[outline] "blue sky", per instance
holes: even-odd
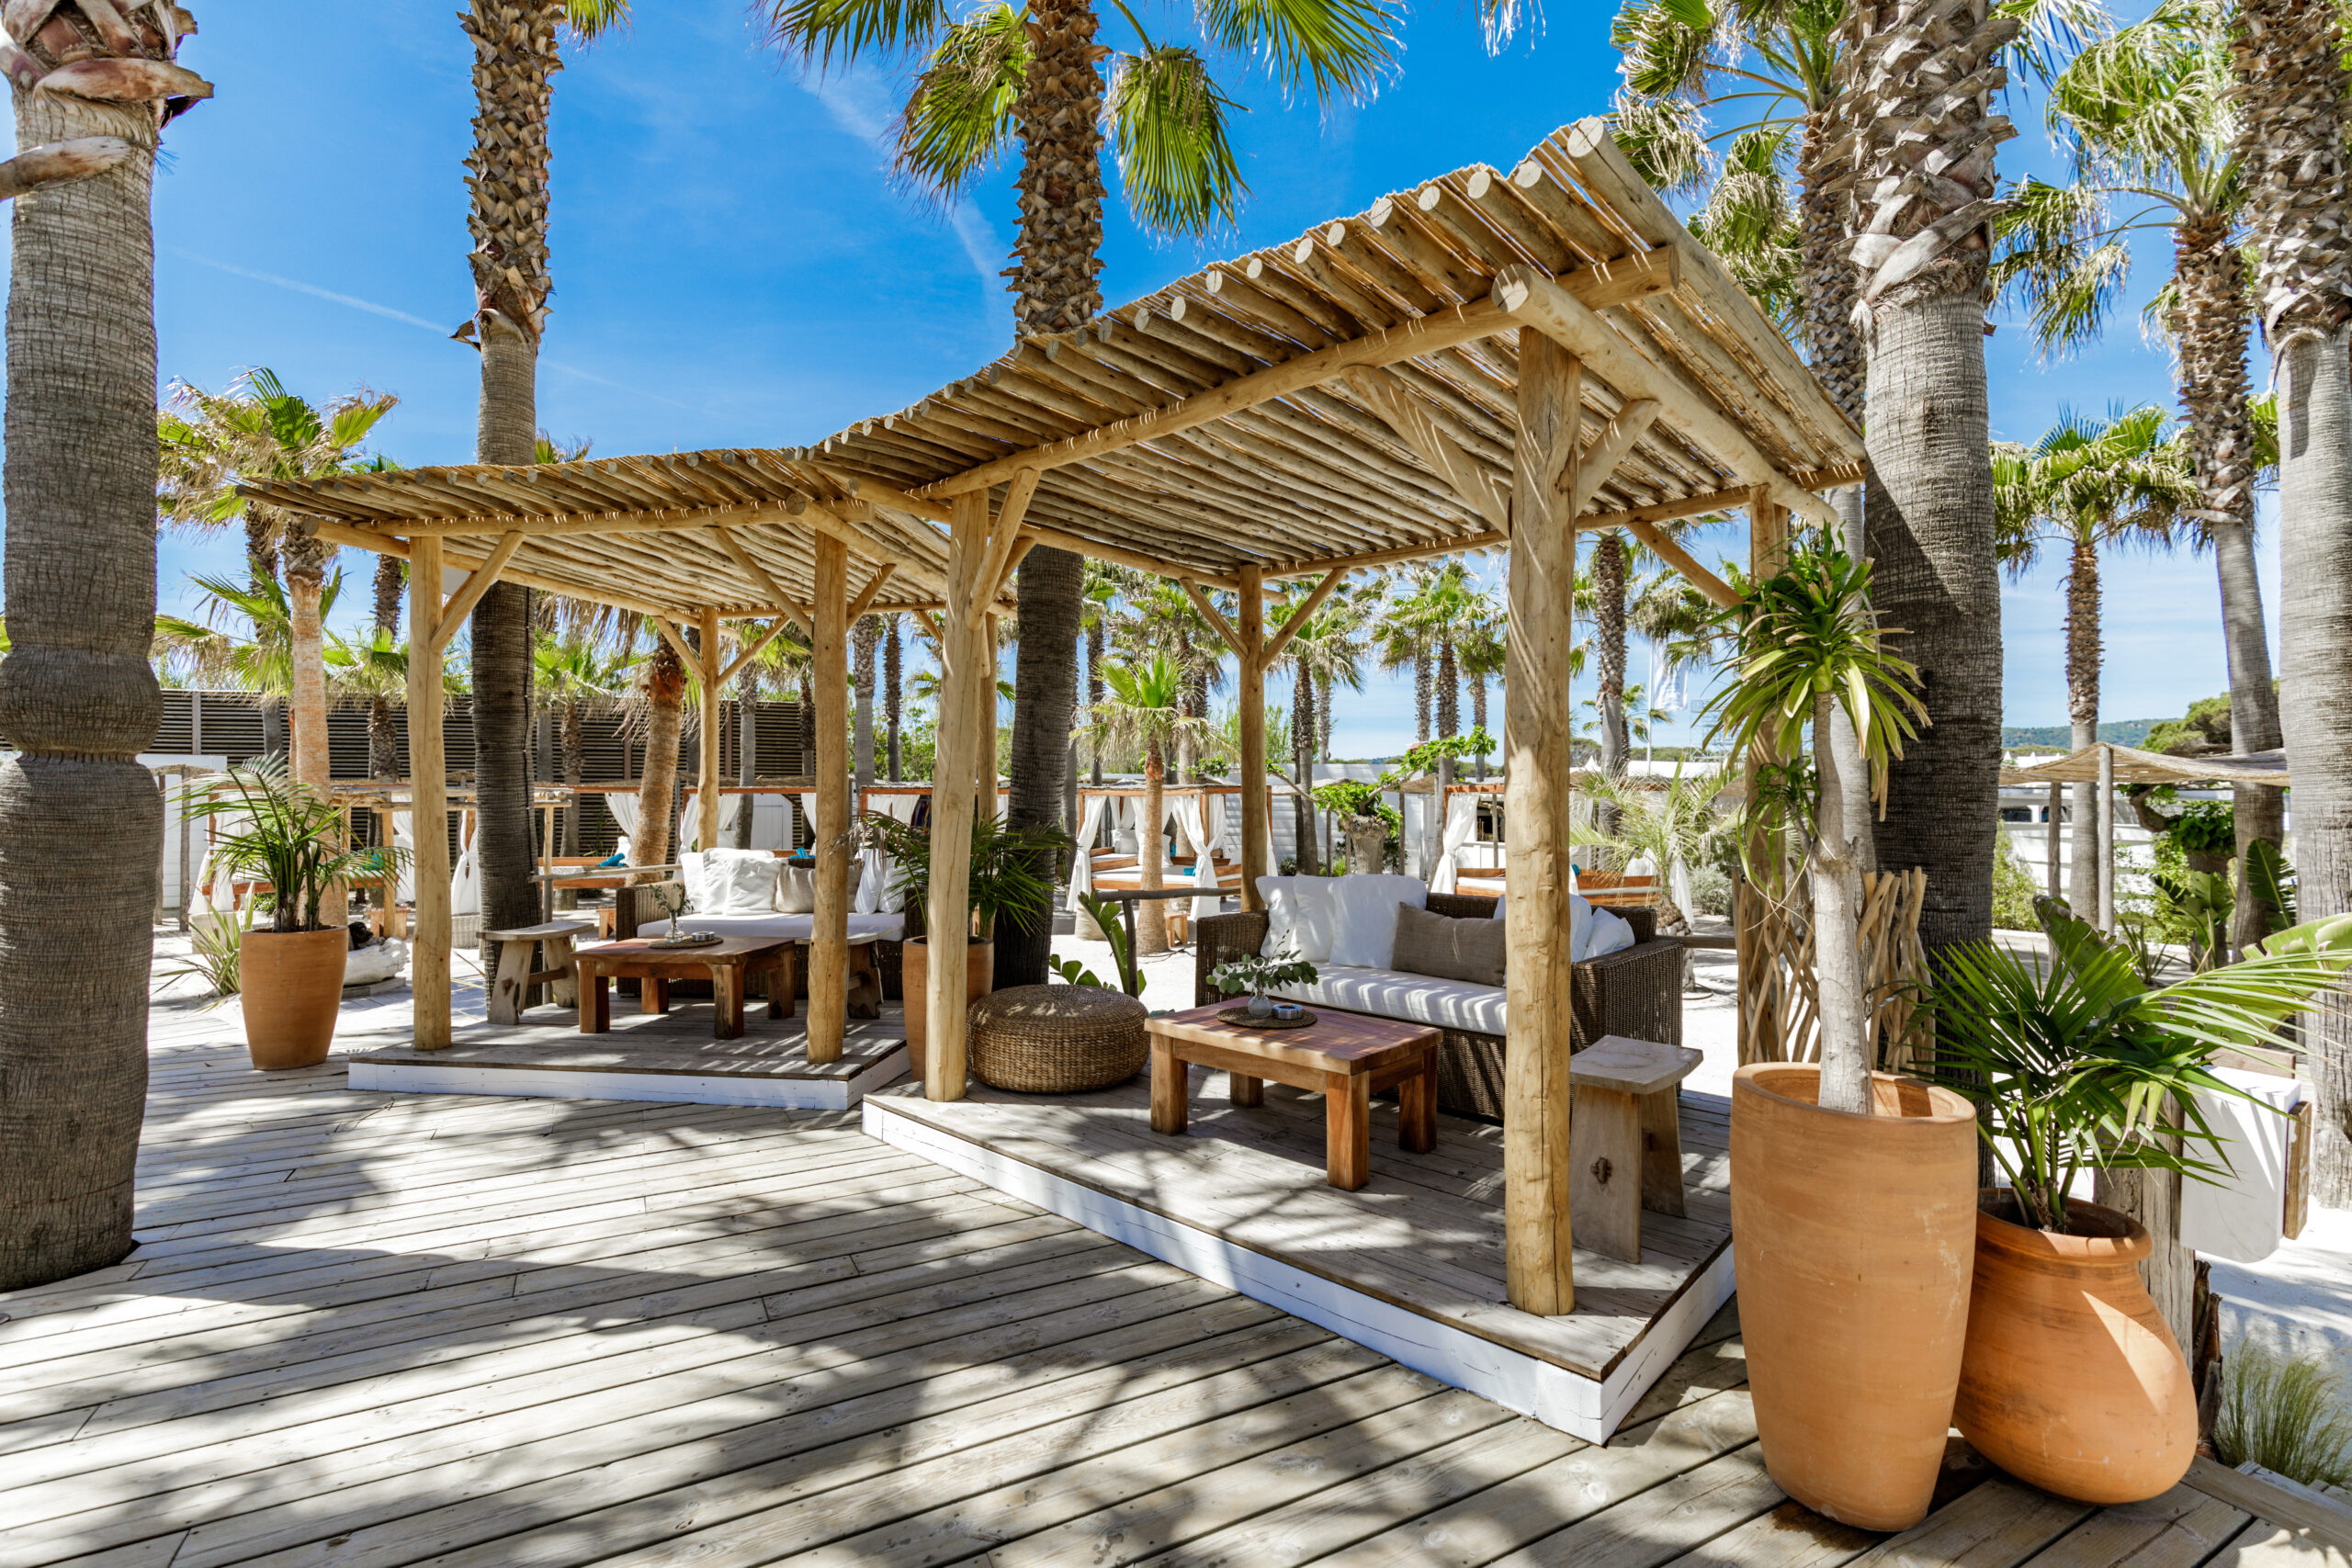
[[[540,375],[540,423],[557,436],[594,438],[598,454],[802,442],[910,402],[997,355],[1010,338],[1009,301],[996,275],[1012,239],[1010,181],[1001,171],[949,212],[890,186],[886,147],[899,80],[876,68],[816,80],[763,51],[744,0],[647,0],[633,28],[571,59],[555,87],[552,256],[557,288]],[[471,460],[478,361],[447,336],[469,312],[461,160],[470,139],[469,52],[447,1],[250,0],[206,6],[185,60],[217,84],[220,96],[174,124],[157,187],[158,312],[163,375],[214,388],[258,364],[317,398],[363,385],[401,396],[378,444],[403,465]],[[1236,231],[1202,243],[1150,243],[1113,205],[1102,286],[1116,304],[1217,257],[1276,242],[1445,170],[1479,161],[1505,167],[1562,122],[1604,110],[1616,82],[1605,6],[1563,6],[1498,59],[1483,51],[1473,7],[1446,5],[1407,16],[1401,69],[1369,106],[1290,104],[1244,61],[1221,62],[1251,196]],[[2226,685],[2211,560],[2118,559],[2109,574],[2105,713],[2115,717],[2159,716]],[[1996,436],[2030,440],[2063,410],[2171,398],[2165,355],[2138,338],[2137,305],[2161,280],[2165,250],[2145,245],[2131,312],[2100,348],[2067,364],[2041,364],[2013,323],[1987,341]],[[2013,724],[2063,723],[2061,574],[2048,566],[2007,592],[2007,715]],[[1383,681],[1341,706],[1337,744],[1343,755],[1385,754],[1411,740],[1408,693]],[[234,543],[166,536],[161,549],[164,606],[192,607],[188,570],[237,570]],[[2003,173],[2055,172],[2033,104],[2011,106],[2025,134],[2004,149]],[[1159,39],[1188,35],[1189,8],[1137,9]],[[1132,40],[1109,6],[1104,42]],[[2266,590],[2275,589],[2275,548],[2265,544]]]

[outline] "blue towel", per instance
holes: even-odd
[[[625,857],[621,852],[617,852],[604,861],[597,863],[595,869],[601,869],[618,866],[626,863]]]

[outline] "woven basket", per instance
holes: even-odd
[[[967,1059],[971,1073],[989,1088],[1024,1093],[1080,1093],[1109,1088],[1132,1078],[1148,1062],[1148,1011],[1141,1000],[1095,987],[1055,985],[1020,987],[994,992],[974,1003],[969,1012]]]

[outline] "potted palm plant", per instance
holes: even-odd
[[[326,1059],[334,1029],[351,936],[338,908],[332,922],[322,918],[322,904],[353,880],[397,870],[410,852],[401,849],[350,847],[342,813],[320,791],[288,777],[283,761],[273,756],[229,770],[220,789],[191,807],[189,814],[220,818],[228,829],[216,842],[216,864],[222,874],[243,874],[266,884],[273,909],[267,929],[246,929],[239,942],[239,991],[250,1055],[256,1069],[277,1070],[317,1065]]]
[[[1859,1528],[1896,1531],[1926,1516],[1940,1469],[1964,1340],[1977,1169],[1972,1107],[1948,1089],[1876,1071],[1859,931],[1860,853],[1849,803],[1861,801],[1923,715],[1911,666],[1889,651],[1869,603],[1870,567],[1825,544],[1807,544],[1719,618],[1737,641],[1737,676],[1712,699],[1710,746],[1768,761],[1751,771],[1740,840],[1750,883],[1779,886],[1792,858],[1809,884],[1820,1040],[1818,1063],[1752,1062],[1735,1074],[1730,1145],[1735,1263],[1757,1424],[1767,1469],[1785,1492],[1816,1511]]]
[[[1069,843],[1069,836],[1054,827],[1009,828],[995,815],[982,815],[973,822],[967,892],[973,939],[967,946],[967,1000],[975,1002],[992,989],[994,955],[993,931],[1000,919],[1038,921],[1051,909],[1054,888],[1035,869]],[[879,850],[898,870],[910,919],[928,907],[932,841],[929,822],[917,825],[877,814],[865,819],[863,842]],[[911,1072],[920,1079],[925,1065],[928,1010],[913,999],[926,995],[928,945],[920,936],[910,936],[902,948],[902,989],[909,1001],[904,1019]]]
[[[2008,1184],[1981,1194],[1966,1347],[1953,1421],[1979,1451],[2015,1475],[2054,1493],[2102,1506],[2146,1500],[2174,1486],[2188,1468],[2199,1437],[2195,1391],[2182,1352],[2136,1267],[2152,1251],[2149,1233],[2129,1215],[2069,1195],[2077,1176],[2089,1169],[2153,1169],[2212,1180],[2218,1145],[2195,1096],[2242,1094],[2211,1070],[2215,1050],[2271,1043],[2276,1028],[2338,982],[2352,956],[2352,919],[2314,924],[2275,934],[2255,956],[2154,989],[2143,981],[2128,948],[2109,943],[2056,899],[2040,898],[2036,909],[2052,951],[2046,961],[1984,944],[1947,953],[1932,995],[1939,1078],[1978,1109],[1978,1131]]]

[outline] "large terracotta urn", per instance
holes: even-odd
[[[1951,1091],[1892,1075],[1872,1074],[1874,1115],[1826,1111],[1817,1106],[1818,1067],[1793,1064],[1750,1064],[1735,1074],[1730,1140],[1733,1238],[1742,1331],[1761,1451],[1771,1478],[1796,1501],[1839,1522],[1879,1532],[1904,1529],[1926,1517],[1941,1467],[1966,1336],[1976,1210],[1977,1135],[1973,1107]]]
[[[928,1021],[928,943],[922,939],[911,939],[903,943],[901,967],[904,1018],[911,1078],[921,1083],[925,1070]],[[966,999],[967,1006],[990,993],[993,985],[994,942],[975,941],[968,943],[966,950],[967,984]]]
[[[2199,1431],[2195,1388],[2181,1349],[2143,1284],[2137,1266],[2151,1254],[2151,1237],[2134,1219],[2097,1203],[2069,1201],[2069,1223],[2078,1234],[2057,1235],[2027,1226],[2006,1191],[1987,1190],[1977,1218],[1973,1287],[1954,1423],[1981,1454],[2006,1471],[2049,1492],[2101,1506],[2156,1497],[2182,1480],[2194,1456]]]
[[[339,1010],[351,937],[347,929],[337,927],[317,931],[282,932],[251,929],[243,933],[240,944],[240,999],[250,1057],[258,1070],[279,1070],[315,1066],[327,1059]]]

